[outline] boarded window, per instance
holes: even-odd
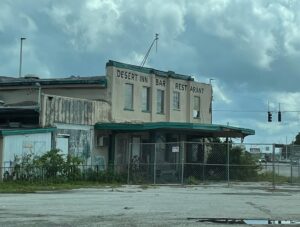
[[[126,82],[125,86],[124,99],[124,109],[127,110],[133,110],[133,84],[127,84]]]
[[[141,101],[142,111],[150,111],[150,88],[148,87],[143,87],[142,90],[141,99],[142,97]]]
[[[162,113],[160,114],[164,113],[164,92],[163,90],[159,90],[158,88],[157,93],[157,113]]]
[[[194,101],[193,116],[195,118],[200,118],[200,97],[196,96],[194,96]]]
[[[180,110],[180,93],[176,91],[174,91],[173,94],[173,109],[176,110]]]

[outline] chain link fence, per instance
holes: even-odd
[[[273,186],[284,183],[295,184],[300,184],[300,147],[293,145],[261,144],[240,144],[229,142],[214,143],[210,142],[181,142],[177,143],[151,143],[129,144],[127,178],[127,184],[194,184],[216,182],[225,182],[229,184],[236,182],[270,182]]]
[[[115,162],[113,165],[104,166],[98,165],[71,165],[53,166],[17,165],[9,167],[0,167],[1,179],[5,181],[21,180],[26,181],[76,181],[81,180],[105,182],[103,183],[115,182],[133,184],[195,184],[221,182],[229,184],[236,182],[269,182],[274,186],[280,184],[300,184],[300,146],[292,145],[264,144],[241,144],[230,142],[203,142],[183,142],[161,143],[125,143],[116,151]]]

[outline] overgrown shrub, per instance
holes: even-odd
[[[5,173],[4,180],[9,181],[14,181],[19,180],[28,182],[29,181],[45,181],[49,182],[58,183],[69,181],[80,181],[78,180],[96,181],[100,183],[122,183],[126,182],[127,176],[123,174],[114,173],[113,169],[109,168],[105,171],[99,169],[98,166],[86,166],[82,165],[82,160],[78,157],[70,155],[64,156],[61,151],[57,149],[53,149],[40,156],[34,156],[31,154],[25,154],[21,157],[15,157],[14,166],[12,171]]]
[[[249,153],[245,151],[240,147],[233,147],[231,143],[229,146],[229,174],[230,180],[252,180],[258,177],[258,171],[260,170],[260,166],[256,163],[254,159]],[[227,171],[228,173],[227,164],[228,155],[227,152],[227,144],[223,143],[218,146],[214,146],[211,152],[210,152],[207,160],[206,173],[209,178],[217,180],[223,180],[227,179]]]

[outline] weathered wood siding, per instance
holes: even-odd
[[[93,125],[97,122],[106,122],[109,120],[110,106],[108,103],[101,101],[97,101],[81,99],[49,95],[43,95],[42,100],[42,107],[41,111],[42,123],[43,126],[50,126],[56,123],[74,124],[87,125]]]

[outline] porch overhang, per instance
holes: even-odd
[[[56,131],[56,128],[54,127],[51,127],[47,128],[20,128],[12,129],[14,128],[6,129],[1,129],[0,127],[0,136],[20,135],[31,134],[48,133]]]
[[[158,131],[156,130],[164,131],[168,131],[176,133],[195,135],[203,137],[224,137],[239,138],[243,138],[250,135],[254,135],[255,131],[251,129],[237,127],[224,125],[210,124],[189,123],[177,122],[147,122],[143,123],[96,123],[94,127],[97,130],[108,130],[121,133],[122,132],[128,132],[151,131]]]

